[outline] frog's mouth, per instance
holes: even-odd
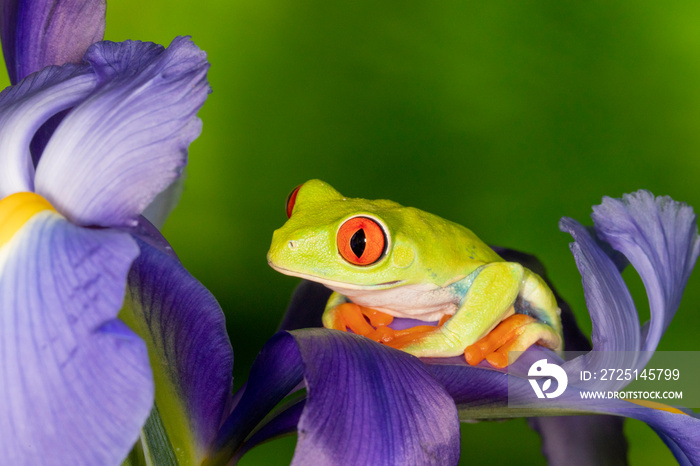
[[[314,275],[291,270],[280,267],[268,260],[268,264],[277,271],[283,274],[297,277],[311,281],[320,283],[329,288],[335,290],[339,289],[346,290],[372,290],[393,288],[401,285],[405,281],[401,280],[398,280],[376,284],[365,285],[361,285],[332,280]]]

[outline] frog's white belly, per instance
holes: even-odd
[[[356,304],[378,310],[395,317],[404,318],[410,318],[425,321],[438,321],[443,315],[456,313],[460,298],[450,287],[443,288],[428,284],[404,285],[386,289],[351,289],[340,286],[336,283],[331,284],[325,283],[327,287],[347,297]]]

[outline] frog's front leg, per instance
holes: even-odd
[[[333,292],[329,298],[324,312],[322,318],[322,322],[325,328],[334,329],[344,331],[348,329],[359,335],[368,336],[377,341],[381,340],[383,334],[380,330],[386,330],[393,335],[393,331],[385,327],[393,321],[393,317],[389,315],[376,310],[360,306],[349,301],[346,297],[339,293]],[[368,323],[365,317],[370,320]]]
[[[523,267],[517,263],[497,262],[482,267],[470,285],[454,316],[441,326],[432,331],[390,341],[386,344],[420,357],[445,357],[462,355],[465,349],[486,335],[508,316],[514,313],[513,304],[520,291],[524,273]]]

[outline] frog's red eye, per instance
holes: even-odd
[[[288,218],[291,218],[292,213],[295,203],[298,192],[302,185],[299,185],[291,192],[287,198],[286,205],[286,211]]]
[[[343,223],[340,228],[337,235],[337,243],[338,249],[342,257],[349,262],[356,265],[369,265],[378,261],[383,255],[385,251],[387,242],[386,236],[382,227],[374,220],[370,218],[361,216],[352,218]]]

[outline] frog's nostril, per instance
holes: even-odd
[[[294,249],[298,247],[298,242],[293,240],[290,240],[288,243],[288,245],[290,249]]]

